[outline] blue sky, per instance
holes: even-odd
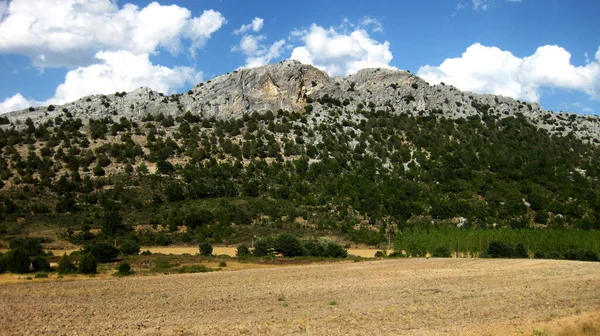
[[[86,95],[131,90],[144,85],[166,93],[183,92],[200,81],[244,67],[251,67],[291,58],[315,65],[331,75],[344,76],[366,67],[385,67],[409,70],[433,84],[441,82],[475,92],[501,94],[523,100],[539,102],[544,109],[568,111],[583,114],[600,114],[600,5],[597,0],[479,0],[391,1],[309,0],[301,1],[176,0],[151,2],[145,1],[75,0],[0,0],[0,113],[29,106],[68,102]]]

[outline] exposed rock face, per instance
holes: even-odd
[[[302,64],[297,61],[284,61],[279,63],[256,68],[239,70],[201,83],[186,93],[169,96],[144,88],[124,94],[88,96],[62,106],[33,108],[4,114],[12,122],[21,126],[28,117],[35,122],[42,122],[60,115],[64,117],[81,118],[84,123],[91,119],[107,117],[118,119],[123,116],[137,121],[147,114],[182,115],[187,112],[220,119],[240,118],[247,113],[283,110],[303,112],[310,101],[315,112],[320,112],[326,104],[314,102],[325,95],[345,104],[339,107],[353,111],[361,107],[390,110],[399,113],[426,115],[433,114],[453,119],[463,118],[486,113],[501,118],[523,113],[534,125],[554,133],[565,135],[571,132],[577,137],[589,141],[600,139],[600,118],[593,116],[582,116],[566,113],[554,113],[542,110],[538,104],[520,102],[508,97],[463,92],[449,85],[431,85],[409,72],[384,69],[365,69],[345,78],[330,77],[325,73],[309,65]]]

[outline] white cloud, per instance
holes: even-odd
[[[265,36],[250,33],[250,31],[257,33],[261,30],[264,24],[264,20],[257,17],[250,23],[242,26],[233,32],[236,34],[242,34],[239,45],[232,48],[232,51],[241,51],[246,56],[244,68],[251,68],[261,66],[270,63],[272,60],[281,56],[281,52],[286,43],[285,40],[279,40],[270,45],[260,43],[265,40]]]
[[[495,6],[495,0],[471,0],[473,5],[473,9],[476,10],[481,10],[485,11]],[[514,3],[521,2],[521,0],[503,0],[506,2],[510,3]],[[462,4],[458,9],[464,7]]]
[[[255,17],[251,23],[242,26],[234,31],[234,34],[238,35],[247,33],[250,29],[251,30],[256,33],[260,31],[263,26],[264,22],[263,18]]]
[[[0,114],[12,111],[19,110],[29,107],[36,104],[36,102],[29,100],[25,99],[19,92],[13,96],[6,99],[0,103]]]
[[[383,32],[383,25],[377,20],[371,17],[367,16],[360,20],[359,25],[366,28],[367,27],[372,27],[372,32]]]
[[[314,24],[307,30],[292,32],[292,36],[300,39],[305,45],[294,48],[290,58],[298,60],[301,62],[311,64],[327,72],[328,74],[336,76],[343,76],[354,73],[363,68],[395,68],[389,65],[393,57],[389,49],[390,45],[388,41],[381,43],[379,41],[372,39],[366,31],[362,29],[357,29],[350,33],[339,33],[333,28],[326,29],[320,26]]]
[[[263,51],[261,51],[258,55],[254,56],[250,56],[246,58],[246,63],[245,68],[251,68],[261,66],[270,63],[274,59],[280,57],[281,51],[285,44],[285,40],[280,40],[275,42],[268,48]]]
[[[444,82],[455,86],[462,90],[466,90],[481,93],[489,93],[509,96],[514,98],[535,101],[540,100],[540,87],[552,87],[562,89],[583,91],[594,98],[600,98],[600,48],[595,56],[596,60],[583,66],[574,66],[570,61],[571,54],[561,47],[548,45],[539,47],[533,55],[522,58],[515,56],[510,51],[504,51],[496,47],[488,47],[477,43],[470,46],[460,57],[447,59],[438,66],[425,65],[419,69],[418,75],[433,84]]]
[[[494,5],[494,0],[472,0],[473,4],[473,8],[476,10],[480,9],[484,11],[488,9]]]
[[[152,64],[148,55],[137,55],[127,51],[107,52],[99,52],[96,56],[100,63],[78,68],[68,72],[63,83],[57,87],[55,96],[47,101],[46,104],[50,103],[61,104],[75,100],[86,95],[99,94],[108,94],[120,91],[130,91],[143,86],[168,94],[172,93],[187,83],[194,83],[201,80],[201,74],[190,67],[181,67],[169,68],[164,66]]]
[[[8,8],[8,0],[0,0],[0,20],[2,20],[7,12]]]
[[[160,47],[165,48],[174,54],[179,52],[181,41],[187,38],[190,42],[192,52],[201,47],[208,38],[226,22],[225,18],[218,12],[211,10],[204,11],[199,17],[193,17],[188,9],[174,5],[164,6],[154,2],[143,8],[127,3],[120,10],[115,1],[106,0],[14,0],[9,3],[5,18],[0,23],[0,53],[22,54],[30,58],[33,64],[39,67],[68,66],[76,66],[87,65],[94,61],[95,54],[100,51],[125,50],[139,55],[153,53]]]

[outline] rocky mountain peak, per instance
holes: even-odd
[[[179,116],[187,112],[219,119],[239,118],[248,113],[284,110],[300,112],[311,111],[322,112],[333,106],[353,111],[365,108],[420,115],[432,115],[452,119],[466,118],[477,115],[489,114],[499,119],[522,114],[538,127],[560,135],[572,133],[578,138],[588,141],[600,139],[600,123],[597,117],[552,112],[541,110],[539,104],[522,102],[508,97],[463,92],[450,85],[441,84],[433,86],[410,72],[379,68],[363,69],[354,74],[343,78],[330,76],[314,67],[291,59],[277,63],[249,69],[241,69],[203,82],[185,93],[168,96],[147,88],[140,88],[128,93],[123,92],[110,95],[93,95],[59,106],[37,107],[4,114],[18,127],[29,117],[35,122],[43,122],[61,115],[70,118],[81,118],[84,123],[89,120],[108,117],[116,120],[122,117],[140,121],[146,114]]]

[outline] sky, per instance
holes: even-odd
[[[497,94],[539,103],[543,109],[593,115],[600,115],[600,0],[388,0],[302,0],[160,0],[155,2],[132,0],[0,0],[0,113],[32,106],[67,103],[88,95],[131,91],[143,86],[168,94],[184,92],[204,80],[236,70],[292,59],[316,66],[332,76],[346,76],[364,68],[380,67],[411,71],[432,84],[445,83],[466,91]]]

